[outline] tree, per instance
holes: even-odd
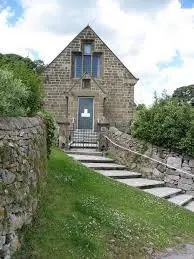
[[[141,110],[145,108],[145,104],[138,104],[136,108],[137,112],[139,110]]]
[[[19,55],[15,54],[1,54],[0,52],[0,64],[1,68],[2,66],[14,63],[22,62],[30,69],[35,71],[39,74],[41,74],[45,67],[45,65],[43,61],[41,60],[37,60],[33,61],[29,58],[27,57],[23,57]]]
[[[190,86],[185,86],[177,88],[174,92],[173,94],[173,98],[176,98],[180,100],[185,100],[191,102],[194,98],[194,85],[188,85]]]
[[[35,67],[35,69],[38,74],[41,74],[46,66],[42,60],[36,60],[34,61]]]

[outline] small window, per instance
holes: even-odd
[[[84,43],[84,55],[91,55],[92,49],[92,44],[90,43]]]
[[[83,79],[82,82],[82,88],[88,89],[91,88],[91,80],[89,79]]]

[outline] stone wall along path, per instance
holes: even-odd
[[[0,258],[10,258],[20,245],[19,232],[23,226],[30,223],[36,210],[39,197],[38,188],[40,182],[45,173],[47,157],[46,142],[46,129],[43,119],[39,117],[25,118],[18,118],[0,117]]]

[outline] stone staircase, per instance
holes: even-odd
[[[71,148],[97,148],[98,146],[98,132],[96,132],[92,130],[89,129],[85,130],[80,129],[76,129],[71,132],[71,140],[69,146]]]
[[[89,168],[94,170],[99,173],[103,175],[114,179],[124,184],[141,189],[146,192],[159,197],[167,199],[168,201],[180,206],[182,206],[190,211],[194,212],[194,199],[192,195],[185,194],[181,189],[168,187],[165,186],[165,182],[161,181],[147,179],[142,177],[140,173],[128,171],[125,166],[121,165],[115,163],[113,159],[107,158],[103,156],[102,152],[98,152],[93,148],[75,148],[65,152],[74,159],[81,162],[81,163]]]

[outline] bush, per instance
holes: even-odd
[[[165,147],[180,152],[186,153],[190,155],[194,155],[194,149],[193,151],[194,143],[194,139],[193,120],[191,106],[186,102],[180,102],[176,99],[166,96],[160,99],[156,99],[152,107],[148,108],[144,107],[138,111],[136,113],[132,127],[132,134],[133,136],[159,146]]]
[[[28,101],[29,96],[29,92],[27,88],[23,82],[19,79],[14,78],[14,77],[13,73],[7,70],[4,70],[0,69],[0,94],[1,98],[0,103],[0,116],[26,116],[28,112],[28,109],[26,109]]]
[[[27,112],[27,116],[32,116],[34,115],[41,109],[43,101],[42,87],[41,80],[37,73],[26,65],[23,61],[16,61],[18,62],[13,61],[8,63],[4,66],[7,70],[11,71],[13,74],[14,79],[19,79],[26,87],[29,93],[28,97],[27,102],[24,102],[23,105],[25,108]]]
[[[52,146],[54,145],[55,141],[55,135],[56,125],[54,120],[49,112],[45,110],[42,110],[41,113],[45,119],[46,123],[47,135],[47,152],[48,158],[51,152]]]

